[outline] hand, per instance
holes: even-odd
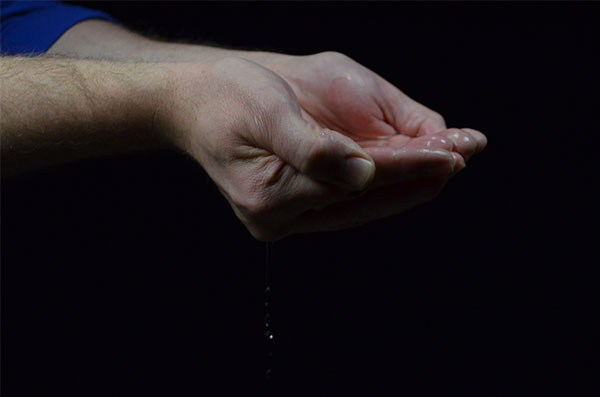
[[[165,84],[169,89],[161,110],[157,113],[156,124],[164,135],[199,162],[217,185],[239,218],[256,238],[262,240],[275,240],[298,231],[297,225],[306,211],[351,197],[364,188],[373,177],[374,167],[371,158],[350,138],[330,130],[316,127],[304,121],[296,98],[289,85],[275,73],[255,63],[239,58],[224,58],[204,68],[198,63],[172,65],[169,79]]]
[[[290,84],[298,98],[304,118],[314,125],[329,128],[351,137],[366,148],[380,148],[368,150],[378,158],[391,150],[406,149],[396,155],[397,160],[410,160],[404,157],[413,150],[432,150],[432,148],[448,150],[454,153],[455,159],[461,164],[472,155],[483,150],[487,143],[486,137],[478,131],[471,129],[447,129],[444,119],[441,115],[414,101],[378,75],[342,54],[333,52],[326,52],[308,56],[288,57],[274,64],[274,69]],[[377,165],[382,166],[388,165],[387,158],[382,157]],[[409,158],[415,161],[422,161],[422,158]],[[426,135],[431,135],[427,138],[415,139]],[[379,172],[385,171],[378,167]]]
[[[335,205],[304,218],[306,223],[325,229],[333,229],[350,226],[400,212],[436,196],[448,180],[465,166],[466,162],[473,154],[481,152],[487,144],[487,138],[480,132],[469,128],[457,129],[448,129],[441,115],[414,101],[379,76],[343,54],[332,52],[328,52],[308,56],[288,57],[273,63],[273,68],[290,84],[298,98],[304,118],[313,125],[334,130],[353,138],[375,161],[377,170],[369,192],[361,199]]]
[[[450,178],[463,168],[471,155],[482,150],[487,143],[484,135],[472,129],[447,129],[443,119],[440,115],[412,100],[379,76],[340,53],[328,52],[307,56],[298,56],[261,52],[228,50],[211,47],[155,42],[134,34],[109,23],[91,20],[78,24],[61,37],[53,47],[56,53],[89,57],[99,56],[116,60],[152,62],[170,60],[181,62],[213,62],[232,56],[251,60],[278,74],[278,87],[295,94],[301,117],[305,123],[332,138],[332,131],[350,138],[360,146],[361,154],[376,162],[376,172],[368,190],[362,197],[339,202],[335,200],[328,206],[318,205],[321,210],[308,210],[287,226],[279,225],[283,235],[295,232],[340,229],[403,211],[433,198]],[[302,171],[295,163],[272,149],[271,153],[296,169]],[[271,195],[265,194],[260,200],[275,200]],[[308,151],[305,156],[316,156],[308,153],[315,148],[297,148]],[[235,199],[230,198],[231,205],[236,208]],[[222,187],[225,181],[214,180]],[[288,83],[282,87],[280,77]],[[322,167],[322,174],[328,172],[327,167]],[[321,181],[318,177],[311,174],[311,178]]]
[[[401,211],[432,198],[448,178],[461,167],[461,155],[451,150],[465,146],[463,153],[475,152],[473,135],[466,131],[443,131],[447,135],[434,134],[418,137],[395,135],[384,140],[370,139],[381,135],[380,130],[362,130],[363,124],[343,123],[348,107],[316,90],[311,92],[321,95],[312,102],[306,100],[307,88],[296,96],[304,80],[290,78],[292,68],[287,64],[288,74],[279,75],[255,63],[237,58],[225,58],[202,70],[195,64],[180,64],[175,67],[172,80],[169,84],[172,93],[165,107],[167,115],[163,130],[172,132],[173,141],[200,162],[232,206],[236,214],[254,236],[261,240],[276,240],[292,233],[343,228]],[[363,195],[365,188],[374,177],[373,158],[378,163],[377,188]],[[453,143],[447,136],[453,136],[458,143],[468,137],[470,146]],[[357,64],[357,70],[367,76],[377,76]]]

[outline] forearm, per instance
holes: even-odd
[[[289,58],[289,55],[268,52],[233,50],[200,45],[172,43],[153,40],[127,30],[111,23],[99,20],[88,20],[75,25],[70,29],[48,50],[48,54],[59,55],[74,58],[88,58],[121,61],[164,62],[214,62],[226,57],[236,56],[255,62],[272,70],[276,70],[279,64]]]
[[[2,163],[2,174],[9,174],[40,166],[82,158],[99,156],[160,147],[164,144],[153,126],[155,113],[163,91],[164,79],[160,76],[159,67],[137,64],[46,58],[1,57],[0,62],[0,81],[2,88],[0,96],[0,128]]]

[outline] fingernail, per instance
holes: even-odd
[[[353,189],[361,190],[365,188],[372,178],[374,171],[374,164],[370,161],[360,157],[350,157],[345,160],[343,176],[344,181]]]

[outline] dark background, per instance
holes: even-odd
[[[595,395],[598,391],[598,318],[597,199],[592,192],[598,181],[598,75],[599,3],[402,3],[398,4],[94,2],[85,5],[107,11],[133,29],[171,39],[203,39],[229,46],[306,54],[327,50],[341,51],[372,69],[418,100],[443,114],[450,126],[478,128],[488,134],[489,144],[435,201],[398,216],[344,232],[289,237],[273,246],[272,272],[276,342],[273,386],[276,395],[378,395],[447,396]],[[151,153],[73,164],[2,180],[2,276],[4,385],[11,395],[260,395],[264,389],[263,301],[265,246],[250,237],[203,171],[192,160],[170,153]]]

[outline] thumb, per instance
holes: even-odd
[[[300,172],[316,180],[327,182],[348,190],[364,190],[372,180],[375,172],[375,164],[373,160],[358,144],[348,137],[333,130],[317,127],[306,122],[298,115],[281,124],[278,133],[272,135],[272,150],[281,158]]]

